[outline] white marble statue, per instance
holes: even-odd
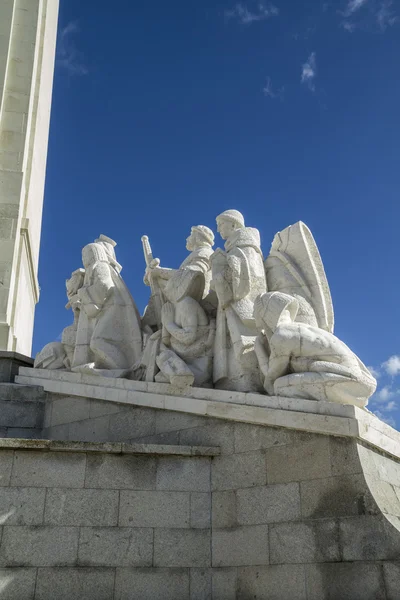
[[[81,253],[85,270],[84,285],[77,291],[80,304],[80,313],[78,323],[75,349],[71,369],[75,371],[117,377],[126,376],[139,359],[142,351],[142,336],[140,322],[140,317],[132,297],[114,264],[102,243],[98,242],[86,245]]]
[[[271,292],[260,295],[255,302],[254,314],[260,333],[256,342],[256,351],[264,381],[264,388],[269,395],[352,404],[363,408],[376,388],[376,381],[366,367],[346,345],[331,333],[316,326],[296,321],[299,305],[298,300],[292,296],[279,292]]]
[[[70,370],[75,349],[77,329],[78,325],[80,310],[80,301],[77,294],[79,289],[83,286],[85,270],[80,268],[73,272],[70,279],[66,280],[66,286],[68,301],[66,308],[71,308],[74,316],[74,323],[64,329],[62,333],[61,342],[52,342],[46,345],[36,356],[34,364],[34,368],[45,368],[53,370],[62,369]]]
[[[146,366],[156,381],[172,383],[180,388],[188,385],[205,386],[212,386],[212,357],[214,341],[215,322],[206,312],[201,303],[209,296],[211,275],[210,268],[210,257],[213,253],[214,235],[210,229],[202,225],[192,227],[186,246],[190,253],[178,270],[161,268],[157,259],[149,262],[146,271],[145,280],[152,285],[152,292],[156,284],[162,295],[161,320],[161,334],[151,336],[149,342],[150,346],[158,345],[157,351],[146,348],[144,355]],[[148,362],[155,359],[160,372],[156,374],[153,366]]]
[[[218,301],[217,321],[214,351],[213,380],[216,388],[242,391],[261,391],[261,382],[257,360],[254,350],[254,345],[257,334],[257,330],[253,313],[255,297],[267,290],[263,257],[260,245],[260,235],[257,229],[245,226],[243,215],[235,210],[227,210],[217,217],[218,232],[225,241],[225,252],[218,248],[211,258],[212,266],[212,285],[217,295]]]

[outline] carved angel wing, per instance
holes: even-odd
[[[334,326],[334,314],[330,290],[321,258],[315,241],[310,230],[303,222],[299,221],[275,235],[269,255],[265,262],[267,285],[269,291],[280,291],[294,296],[299,300],[300,306],[299,314],[296,320],[317,326],[332,333]]]

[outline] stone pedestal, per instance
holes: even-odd
[[[16,586],[28,586],[24,598],[62,599],[71,580],[86,600],[116,597],[129,600],[134,592],[140,600],[271,600],[398,600],[400,585],[400,434],[365,410],[334,404],[194,388],[179,392],[170,385],[110,379],[79,374],[21,368],[18,383],[42,386],[47,393],[44,436],[56,441],[5,441],[0,449],[4,475],[0,496],[6,514],[17,486],[29,495],[29,512],[20,505],[5,524],[0,549],[0,564]],[[37,577],[36,592],[27,583]]]
[[[0,350],[14,351],[29,355],[31,351],[34,311],[39,295],[39,287],[37,277],[47,150],[58,13],[58,0],[3,0],[0,4],[0,329]]]
[[[14,382],[15,377],[18,373],[20,367],[33,367],[34,362],[32,358],[23,355],[16,352],[0,351],[0,383],[7,383]]]

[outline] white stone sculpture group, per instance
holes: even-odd
[[[178,269],[163,268],[153,256],[147,236],[142,237],[146,266],[144,281],[151,289],[150,300],[142,318],[120,274],[121,268],[116,259],[113,240],[103,235],[82,250],[83,268],[74,271],[67,283],[68,307],[74,311],[74,323],[63,331],[62,341],[48,344],[36,357],[35,367],[167,383],[182,389],[188,386],[204,387],[349,404],[364,407],[376,388],[376,381],[360,359],[333,334],[334,318],[330,291],[319,252],[311,232],[304,223],[299,222],[276,234],[268,257],[264,261],[258,229],[245,226],[243,215],[235,210],[227,210],[217,217],[218,232],[225,241],[225,249],[214,249],[214,234],[207,226],[193,226],[186,245],[189,254]]]

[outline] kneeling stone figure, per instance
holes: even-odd
[[[314,326],[295,321],[299,306],[298,301],[292,296],[279,292],[272,292],[259,295],[255,302],[254,315],[258,328],[261,332],[256,341],[256,352],[261,371],[264,377],[264,388],[269,395],[351,404],[361,407],[366,406],[369,397],[376,391],[377,382],[359,358],[341,341],[331,333]]]

